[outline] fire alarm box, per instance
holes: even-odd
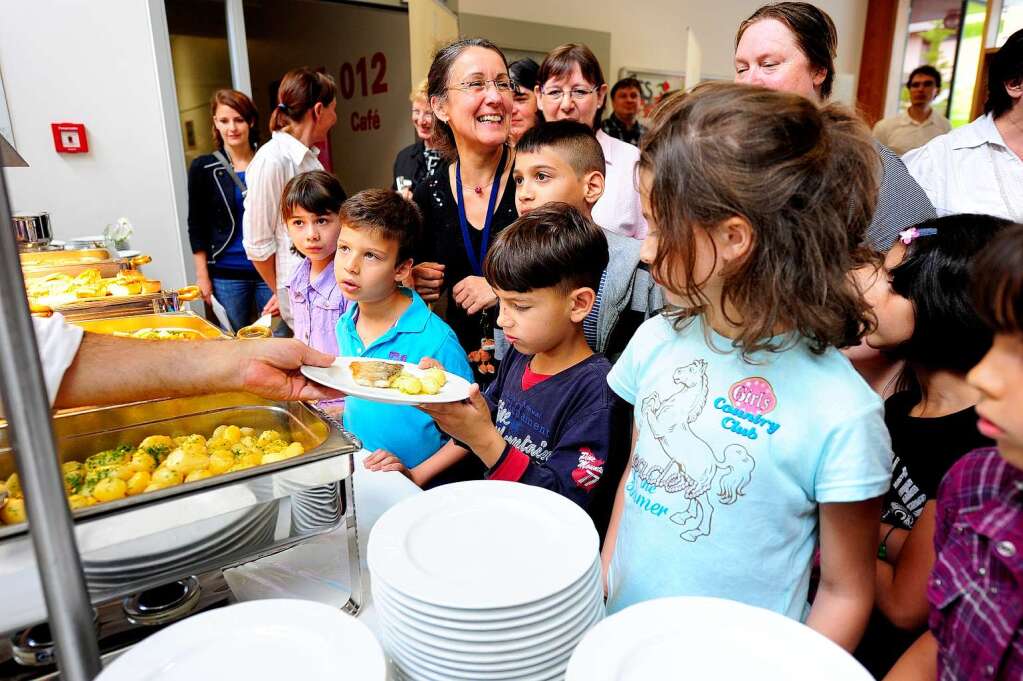
[[[52,123],[51,127],[55,145],[55,148],[58,153],[83,153],[88,152],[88,143],[84,124],[76,123]]]

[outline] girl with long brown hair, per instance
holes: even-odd
[[[286,285],[302,258],[292,252],[288,231],[281,217],[280,202],[285,184],[298,173],[324,169],[318,158],[319,149],[314,145],[325,141],[330,130],[336,122],[336,84],[331,76],[304,67],[290,71],[282,78],[278,91],[278,102],[270,117],[271,140],[261,147],[253,159],[248,171],[248,193],[245,200],[244,231],[245,251],[275,296],[263,309],[263,314],[280,312],[285,324],[293,323],[286,304],[282,309],[278,303],[287,300]]]
[[[613,390],[635,406],[634,446],[629,470],[620,486],[604,550],[610,612],[646,599],[679,595],[724,597],[771,609],[800,620],[850,650],[857,644],[871,609],[879,503],[889,484],[891,453],[880,401],[838,350],[871,326],[868,307],[849,274],[860,258],[858,250],[871,219],[880,168],[866,127],[850,112],[831,106],[823,108],[800,96],[729,83],[711,83],[669,98],[658,110],[640,149],[639,187],[650,230],[641,254],[672,303],[672,310],[643,324],[607,378]],[[812,609],[807,604],[812,555],[820,542],[822,578]]]
[[[272,294],[247,256],[242,243],[242,228],[247,169],[258,146],[257,111],[251,100],[243,92],[227,89],[215,91],[210,103],[210,113],[216,148],[212,153],[196,158],[190,166],[188,182],[189,206],[188,220],[189,238],[195,262],[197,283],[206,302],[211,303],[213,295],[225,309],[231,327],[235,330],[252,323],[270,299]]]

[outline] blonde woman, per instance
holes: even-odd
[[[417,136],[416,142],[399,151],[394,161],[393,178],[393,188],[402,193],[405,198],[410,199],[415,188],[425,179],[432,176],[441,165],[441,153],[430,144],[434,126],[434,120],[427,93],[428,82],[425,78],[410,95],[411,109],[411,120]]]

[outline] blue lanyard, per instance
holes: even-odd
[[[489,247],[490,232],[495,210],[501,179],[507,158],[508,149],[505,145],[491,188],[488,207],[481,239],[480,250],[478,257],[471,241],[464,203],[463,186],[460,173],[460,161],[456,161],[456,178],[457,200],[460,226],[467,257],[473,272],[477,276],[483,276],[483,263]]]

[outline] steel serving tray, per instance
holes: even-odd
[[[149,435],[209,434],[218,424],[229,423],[261,429],[276,429],[306,446],[306,453],[294,458],[73,511],[76,536],[94,603],[132,593],[186,576],[233,565],[286,548],[312,536],[334,529],[341,523],[353,468],[352,454],[362,446],[357,439],[341,430],[331,418],[307,404],[268,401],[242,392],[199,397],[171,399],[59,414],[53,420],[61,462],[82,460],[92,454],[125,443],[134,444]],[[192,551],[188,545],[168,563],[163,555],[151,551],[155,544],[178,545],[183,534],[202,536],[205,527],[225,528],[220,519],[257,516],[274,518],[255,541],[227,550]],[[26,523],[0,527],[0,586],[21,592],[37,588],[38,575]],[[339,511],[322,527],[294,529],[286,518],[293,495],[322,488],[333,489]],[[0,633],[45,620],[45,609],[41,593],[8,601],[0,610]],[[0,476],[5,477],[15,470],[6,424],[0,424]],[[156,567],[151,570],[133,566],[130,559],[136,546]],[[114,562],[108,560],[112,551],[121,558]],[[97,571],[89,572],[88,565],[98,566]]]
[[[74,324],[89,332],[105,334],[129,334],[146,328],[161,329],[185,329],[198,332],[206,339],[218,339],[231,338],[232,336],[196,314],[189,311],[171,313],[147,314],[86,320],[82,319],[71,320]]]

